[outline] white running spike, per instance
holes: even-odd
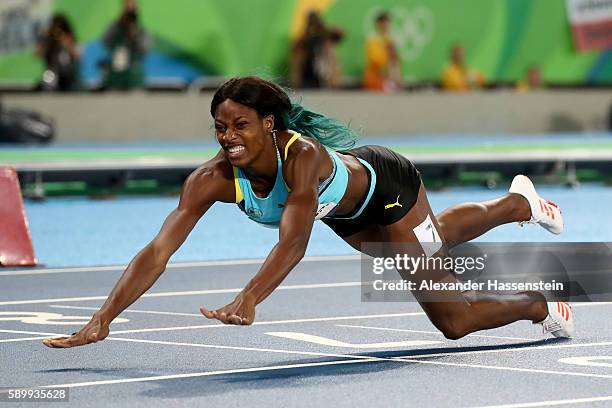
[[[542,325],[543,330],[543,334],[551,333],[554,337],[569,338],[573,337],[575,331],[574,324],[573,308],[569,303],[563,302],[547,302],[548,316],[542,321],[537,323]]]
[[[537,193],[533,184],[529,178],[523,175],[517,175],[512,182],[509,192],[518,194],[524,197],[529,203],[531,211],[531,220],[519,223],[521,226],[526,223],[538,224],[553,234],[559,234],[563,232],[564,228],[563,218],[560,208],[555,204],[540,197]]]

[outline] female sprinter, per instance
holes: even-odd
[[[134,257],[101,308],[81,330],[71,336],[44,340],[48,347],[72,347],[100,341],[108,336],[110,322],[149,289],[163,272],[170,257],[184,241],[197,222],[214,202],[236,203],[247,216],[258,223],[279,227],[279,239],[256,274],[231,303],[217,310],[200,309],[203,315],[227,324],[248,325],[254,322],[256,305],[266,299],[304,256],[315,219],[321,219],[352,247],[361,250],[361,242],[411,243],[422,251],[413,256],[430,256],[425,249],[427,240],[419,232],[424,226],[434,230],[429,241],[439,236],[441,254],[450,246],[470,240],[501,224],[512,222],[535,222],[554,233],[561,233],[563,225],[559,209],[539,197],[529,179],[519,175],[513,182],[509,194],[492,201],[457,205],[434,217],[418,171],[410,161],[388,149],[377,146],[365,146],[348,150],[356,141],[355,133],[337,121],[291,103],[286,93],[278,85],[256,77],[231,78],[216,91],[211,104],[211,113],[215,121],[216,136],[221,148],[215,157],[194,171],[185,182],[177,208],[169,214],[157,236]],[[445,301],[427,301],[437,294],[418,292],[414,293],[432,323],[449,339],[457,339],[475,331],[498,327],[520,320],[543,323],[544,331],[559,337],[570,337],[573,331],[572,309],[564,305],[548,303],[539,292],[526,292],[513,295],[481,296],[457,292],[444,292]],[[418,271],[410,279],[433,279],[452,281],[455,277],[445,272],[432,277],[431,271]]]

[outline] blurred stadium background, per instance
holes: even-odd
[[[523,78],[526,66],[540,64],[546,82],[558,86],[585,86],[608,85],[612,84],[612,59],[610,50],[576,51],[565,0],[537,2],[525,0],[472,0],[465,2],[393,0],[380,1],[364,0],[345,1],[341,0],[253,0],[247,5],[241,0],[215,1],[182,0],[171,3],[161,0],[140,0],[139,9],[140,22],[153,37],[153,45],[145,60],[146,84],[149,89],[185,89],[198,78],[208,87],[214,87],[222,77],[251,74],[268,75],[282,80],[287,78],[291,43],[303,30],[307,12],[314,9],[322,12],[326,22],[342,28],[346,35],[338,47],[345,86],[358,86],[364,67],[364,45],[366,38],[374,29],[374,16],[383,8],[391,13],[393,35],[397,42],[405,79],[420,85],[436,83],[448,58],[448,48],[458,41],[468,49],[470,63],[479,68],[497,87]],[[106,28],[121,13],[121,2],[117,0],[102,0],[87,4],[78,0],[4,0],[1,5],[0,77],[4,88],[31,90],[42,76],[43,62],[34,55],[35,39],[54,13],[63,13],[69,18],[83,51],[81,61],[82,78],[86,89],[96,88],[100,80],[99,62],[107,52],[101,40]]]

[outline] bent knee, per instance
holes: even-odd
[[[441,331],[445,338],[452,340],[457,340],[465,336],[471,332],[470,327],[471,327],[467,319],[462,315],[450,314],[438,319],[433,322],[436,327]]]

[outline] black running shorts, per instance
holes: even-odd
[[[405,157],[385,147],[372,145],[364,146],[340,152],[344,154],[348,154],[366,161],[372,166],[376,175],[376,184],[372,197],[362,213],[354,219],[344,219],[324,218],[321,220],[342,238],[356,233],[371,224],[388,225],[400,220],[416,203],[421,183],[421,177],[419,172],[413,164]],[[356,205],[356,208],[361,208],[363,201]],[[372,179],[368,170],[368,175],[371,183]],[[350,217],[349,213],[344,217]]]

